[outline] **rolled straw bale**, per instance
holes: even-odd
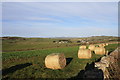
[[[94,51],[95,45],[89,45],[88,49],[91,49],[89,50]]]
[[[105,48],[103,47],[95,47],[95,48],[94,50],[95,54],[100,54],[101,55],[105,54]]]
[[[87,46],[83,45],[78,48],[80,49],[86,49],[86,47]]]
[[[99,47],[103,47],[103,45],[101,44],[99,44]]]
[[[99,44],[99,47],[104,47],[106,45],[104,44]]]
[[[105,45],[107,44],[103,44],[103,47],[107,46]]]
[[[47,56],[46,55],[45,61],[45,65],[47,68],[54,69],[61,69],[65,67],[66,65],[66,59],[63,53],[54,53],[52,54],[51,54]]]
[[[87,49],[80,49],[78,52],[78,58],[83,59],[88,59],[92,57],[91,50]]]
[[[108,43],[104,44],[107,46],[108,46]]]

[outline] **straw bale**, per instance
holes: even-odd
[[[99,44],[99,47],[103,47],[107,44]]]
[[[66,59],[63,53],[54,53],[52,54],[51,54],[47,56],[46,55],[45,61],[45,65],[47,68],[54,69],[61,69],[65,67],[66,65]]]
[[[80,49],[86,49],[86,47],[87,46],[83,45],[78,48]]]
[[[83,59],[88,59],[92,57],[91,50],[87,49],[80,49],[78,52],[78,58]]]
[[[94,51],[95,45],[89,45],[88,49],[91,49],[89,50]]]
[[[95,47],[94,51],[96,55],[97,54],[104,55],[105,53],[105,48],[103,47]]]

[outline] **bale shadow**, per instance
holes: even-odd
[[[99,62],[100,61],[102,57],[98,58],[100,59],[95,60],[95,62]]]
[[[109,56],[112,51],[109,51],[108,54]]]
[[[90,51],[94,54],[95,54],[95,51]]]
[[[73,58],[69,57],[71,58],[66,58],[66,66],[71,62]]]
[[[4,76],[10,73],[12,73],[18,70],[22,69],[31,65],[33,64],[31,63],[27,63],[23,64],[19,64],[6,69],[3,69],[2,72],[3,77]]]
[[[85,68],[85,70],[81,70],[78,74],[78,75],[67,80],[74,80],[72,79],[77,80],[104,80],[104,75],[102,70],[95,67],[94,68],[95,63],[93,61],[90,65],[88,62]]]

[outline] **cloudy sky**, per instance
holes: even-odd
[[[7,3],[2,3],[2,26],[2,32],[3,36],[12,36],[31,37],[79,37],[98,36],[102,35],[111,36],[117,36],[118,34],[118,3],[116,2],[5,2]]]

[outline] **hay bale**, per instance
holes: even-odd
[[[99,44],[99,47],[103,47],[107,44]]]
[[[89,50],[94,51],[95,45],[89,45],[88,49],[91,49]]]
[[[86,47],[87,46],[83,45],[78,48],[80,49],[86,49]]]
[[[63,53],[54,53],[52,54],[51,54],[47,56],[46,55],[45,61],[45,65],[47,68],[54,69],[61,69],[65,67],[66,65],[66,59]]]
[[[103,44],[103,47],[107,46],[105,45],[107,44]]]
[[[105,48],[103,47],[95,47],[95,48],[94,50],[95,54],[100,54],[101,55],[105,54]]]
[[[107,46],[108,46],[108,43],[104,44]]]
[[[92,57],[91,50],[87,49],[80,49],[78,52],[78,58],[83,59],[88,59]]]

